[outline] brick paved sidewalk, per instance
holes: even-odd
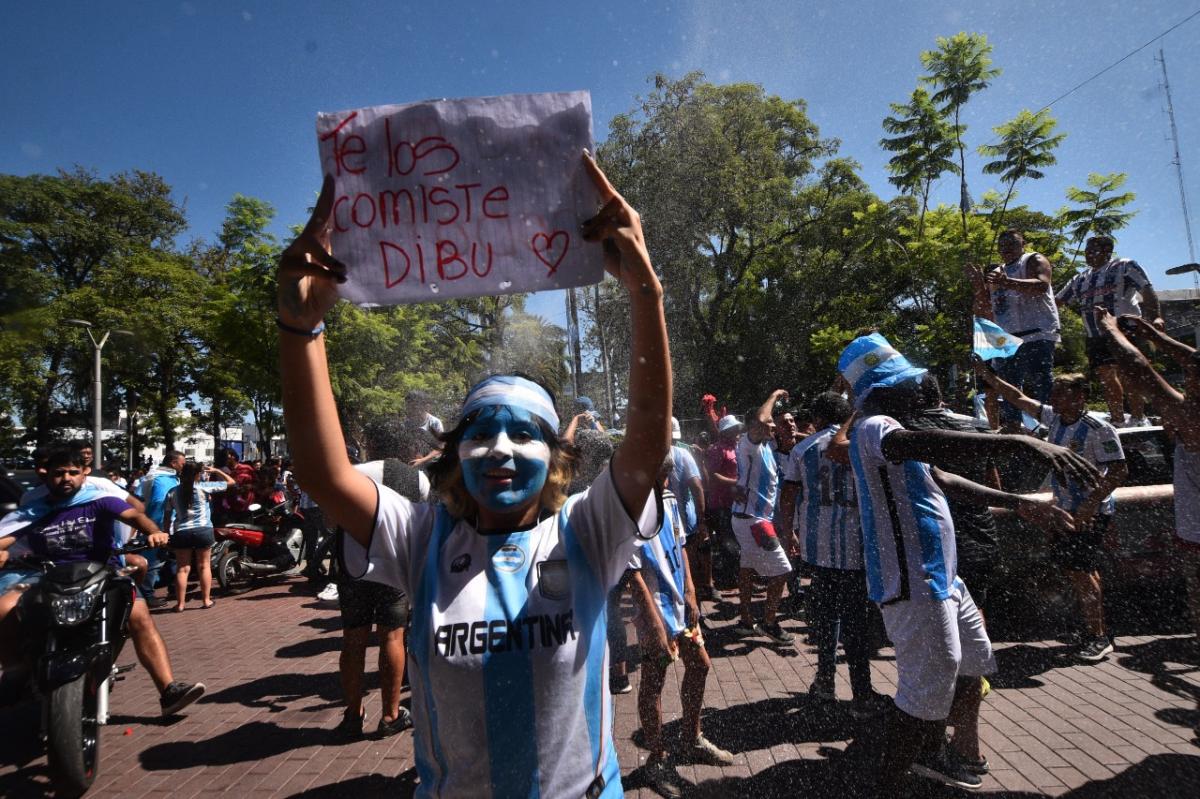
[[[113,721],[103,730],[101,775],[89,797],[194,797],[220,794],[262,797],[403,797],[411,794],[414,778],[410,732],[383,741],[338,742],[330,732],[341,717],[336,668],[340,637],[336,608],[317,603],[309,587],[298,580],[267,585],[239,596],[219,598],[215,609],[201,612],[195,602],[185,614],[156,611],[155,619],[169,647],[178,678],[206,681],[210,692],[183,717],[165,723],[158,718],[157,697],[145,672],[138,668],[113,692]],[[1001,671],[983,708],[981,736],[993,769],[981,793],[989,796],[1152,797],[1200,797],[1200,749],[1192,743],[1192,729],[1200,720],[1200,671],[1184,637],[1123,637],[1113,657],[1098,666],[1073,665],[1057,641],[999,645]],[[810,702],[805,694],[815,669],[815,653],[802,642],[793,651],[730,635],[734,606],[724,601],[712,609],[715,629],[708,637],[713,666],[708,683],[704,731],[713,742],[738,753],[738,764],[727,768],[682,766],[679,773],[698,786],[691,795],[708,797],[846,797],[828,750],[842,747],[854,730],[844,704],[830,709]],[[38,722],[36,707],[0,709],[0,797],[42,796],[46,790],[45,762],[32,738]],[[636,744],[636,693],[616,697],[616,734],[628,796],[652,797],[634,772],[645,756]],[[893,693],[895,673],[888,649],[873,663],[876,689]],[[664,695],[664,713],[670,721],[679,718],[678,667],[673,668]],[[368,730],[378,719],[378,690],[367,700]],[[849,699],[844,667],[839,672],[838,695]],[[805,624],[793,620],[784,627],[801,634]],[[954,796],[954,792],[934,790],[929,795]],[[121,660],[133,661],[131,646]]]

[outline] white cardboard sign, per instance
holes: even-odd
[[[385,305],[562,288],[599,282],[604,277],[602,248],[583,241],[579,225],[599,210],[599,196],[582,163],[582,149],[592,147],[590,95],[586,91],[433,101],[318,114],[317,131],[322,172],[336,177],[332,240],[333,254],[348,266],[349,281],[340,288],[341,295],[360,305]]]

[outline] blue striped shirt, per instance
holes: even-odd
[[[748,435],[743,435],[739,440],[737,447],[738,487],[745,491],[745,500],[735,500],[732,506],[732,513],[743,514],[763,520],[772,520],[777,495],[778,477],[776,463],[768,440],[757,444],[751,441]]]
[[[824,456],[839,427],[834,425],[812,434],[797,444],[789,454],[784,479],[800,487],[793,527],[797,530],[802,559],[806,562],[816,566],[846,570],[859,570],[863,568],[861,531],[859,522],[858,503],[851,469]]]

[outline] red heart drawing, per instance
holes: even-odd
[[[557,230],[550,234],[539,232],[532,237],[530,245],[536,257],[548,267],[548,276],[553,276],[568,251],[570,244],[570,234],[564,230]],[[563,241],[560,251],[556,243],[561,236]]]

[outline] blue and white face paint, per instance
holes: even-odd
[[[458,450],[465,487],[482,509],[499,514],[511,514],[538,500],[546,481],[551,453],[535,416],[525,409],[506,405],[483,408],[477,417],[464,431]]]

